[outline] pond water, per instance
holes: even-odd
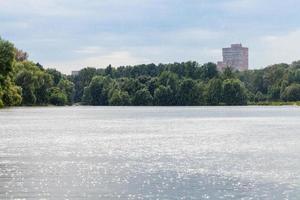
[[[17,108],[0,110],[0,199],[246,199],[300,199],[300,107],[288,107],[57,107],[35,108]]]

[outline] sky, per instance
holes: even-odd
[[[196,61],[201,63],[222,61],[222,48],[234,43],[241,43],[245,46],[249,47],[250,65],[252,69],[265,67],[272,64],[300,60],[300,16],[299,12],[300,0],[162,0],[0,0],[0,35],[3,39],[10,40],[15,46],[28,52],[30,60],[41,63],[45,67],[56,68],[65,73],[69,73],[73,70],[78,70],[87,66],[101,68],[111,64],[116,67],[123,65],[131,65],[147,63],[164,63],[190,61]]]

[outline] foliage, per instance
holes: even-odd
[[[265,68],[240,72],[227,68],[222,72],[218,72],[216,64],[212,63],[199,64],[191,61],[178,63],[160,64],[144,64],[132,66],[123,66],[116,68],[110,65],[108,67],[99,69],[88,67],[79,71],[78,75],[68,76],[63,74],[55,69],[46,69],[40,64],[28,60],[28,53],[18,49],[11,43],[0,38],[0,107],[24,105],[69,105],[80,102],[87,105],[138,106],[147,106],[151,105],[162,106],[188,106],[211,105],[220,105],[273,104],[279,105],[283,100],[285,104],[300,101],[300,60],[289,65],[284,63],[272,65]]]
[[[67,103],[68,105],[72,105],[74,100],[75,91],[75,87],[74,83],[70,81],[65,79],[61,79],[58,84],[59,85],[57,85],[60,90],[67,96]]]
[[[282,95],[282,99],[285,101],[300,101],[300,84],[293,84],[289,86],[284,90],[284,91]]]
[[[108,105],[108,93],[110,89],[110,84],[112,83],[112,79],[108,77],[99,76],[95,76],[91,81],[91,82],[88,87],[85,88],[85,96],[83,99],[83,100],[85,104],[94,105]]]
[[[152,105],[153,99],[152,95],[150,93],[147,88],[143,88],[143,89],[138,90],[135,94],[133,98],[133,105],[140,106],[148,106]]]
[[[222,87],[222,80],[218,79],[219,78],[216,78],[212,79],[208,82],[206,96],[206,101],[208,105],[219,105],[221,103],[222,99],[223,88]]]
[[[110,98],[109,99],[109,105],[114,106],[127,106],[131,105],[131,102],[129,94],[125,91],[122,91],[118,89],[117,89],[115,90],[114,90]]]
[[[247,104],[247,98],[246,91],[242,83],[237,79],[228,79],[223,82],[223,99],[225,104],[228,105],[243,105]]]
[[[58,106],[62,106],[66,105],[67,101],[67,96],[57,87],[54,87],[50,88],[48,92],[49,92],[49,102],[53,105]]]
[[[20,104],[22,100],[21,93],[21,88],[20,88],[14,84],[13,80],[13,74],[14,68],[13,70],[15,59],[15,50],[13,44],[0,38],[0,107],[9,106],[16,106]]]
[[[191,79],[185,79],[180,83],[177,95],[177,105],[186,106],[192,106],[203,105],[204,103],[204,88],[201,83],[197,83],[197,82]]]
[[[173,97],[173,93],[172,89],[168,86],[167,87],[162,85],[161,85],[155,90],[154,95],[154,99],[155,105],[166,106],[173,105],[174,100]]]

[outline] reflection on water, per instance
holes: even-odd
[[[104,199],[296,199],[300,199],[300,108],[294,107],[194,107],[190,108],[124,107],[66,107],[62,108],[21,108],[0,110],[0,199]]]

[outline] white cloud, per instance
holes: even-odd
[[[75,70],[79,70],[86,66],[93,67],[102,68],[107,66],[111,64],[111,65],[115,66],[128,65],[134,65],[138,64],[149,63],[150,61],[144,58],[139,58],[132,55],[128,52],[124,51],[115,51],[117,52],[112,52],[108,54],[102,55],[94,55],[86,57],[85,58],[62,62],[60,61],[52,63],[45,63],[45,67],[50,68],[54,67],[57,68],[62,69],[63,72],[68,74],[72,71]]]
[[[265,65],[272,63],[280,63],[284,62],[286,63],[290,63],[297,60],[300,60],[300,29],[293,31],[289,32],[284,35],[270,35],[262,37],[259,41],[261,46],[259,52],[254,53],[256,58],[257,56],[258,61],[261,60],[261,63],[265,63]]]

